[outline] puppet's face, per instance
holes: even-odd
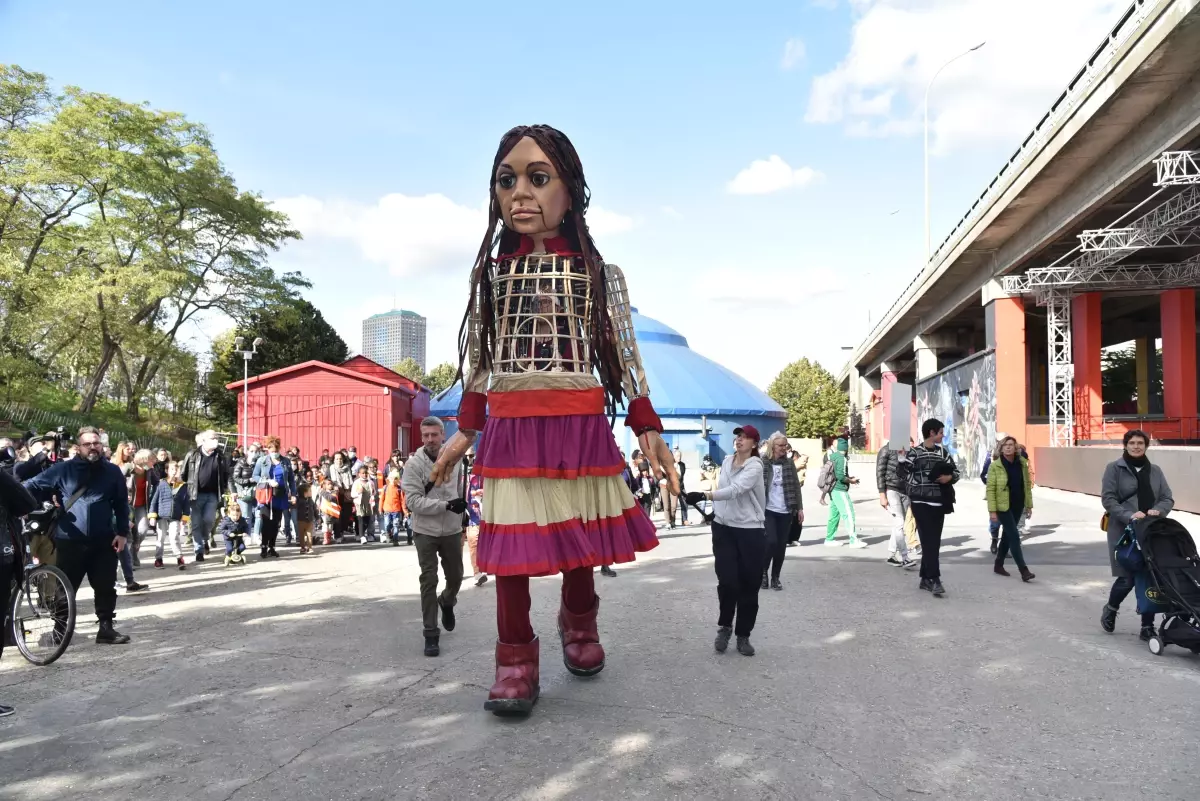
[[[498,167],[495,179],[495,191],[504,223],[509,229],[521,234],[532,236],[557,234],[562,221],[570,207],[570,197],[567,187],[548,157],[532,138],[524,137],[513,148]]]

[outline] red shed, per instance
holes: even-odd
[[[420,437],[414,438],[414,428],[428,412],[429,394],[425,388],[366,359],[352,359],[341,367],[313,360],[250,378],[247,429],[252,440],[271,434],[280,437],[284,448],[298,446],[304,459],[314,459],[325,449],[334,450],[355,444],[360,455],[370,455],[384,461],[396,447],[407,454]],[[244,406],[243,381],[229,383],[226,388],[237,393],[239,443],[243,442]]]

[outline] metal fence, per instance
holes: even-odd
[[[73,438],[78,429],[86,425],[95,425],[95,422],[78,415],[35,409],[26,404],[8,404],[0,403],[0,419],[10,420],[14,427],[44,433],[60,426]],[[162,449],[181,453],[192,447],[194,443],[171,437],[164,437],[105,428],[112,447],[119,441],[133,441],[139,448]]]

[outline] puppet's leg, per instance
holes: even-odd
[[[496,645],[496,678],[484,708],[499,715],[529,714],[540,693],[539,674],[539,642],[533,632],[529,619],[530,601],[528,576],[498,576],[496,582],[498,639]]]
[[[598,636],[597,619],[599,600],[594,591],[593,567],[589,566],[564,572],[558,626],[565,666],[573,674],[579,676],[593,676],[603,669],[605,662],[605,653]]]

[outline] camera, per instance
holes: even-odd
[[[52,431],[39,435],[33,431],[28,432],[26,439],[29,446],[39,441],[44,443],[44,448],[50,461],[55,462],[66,458],[68,454],[68,449],[73,438],[66,430],[64,426],[59,426]]]

